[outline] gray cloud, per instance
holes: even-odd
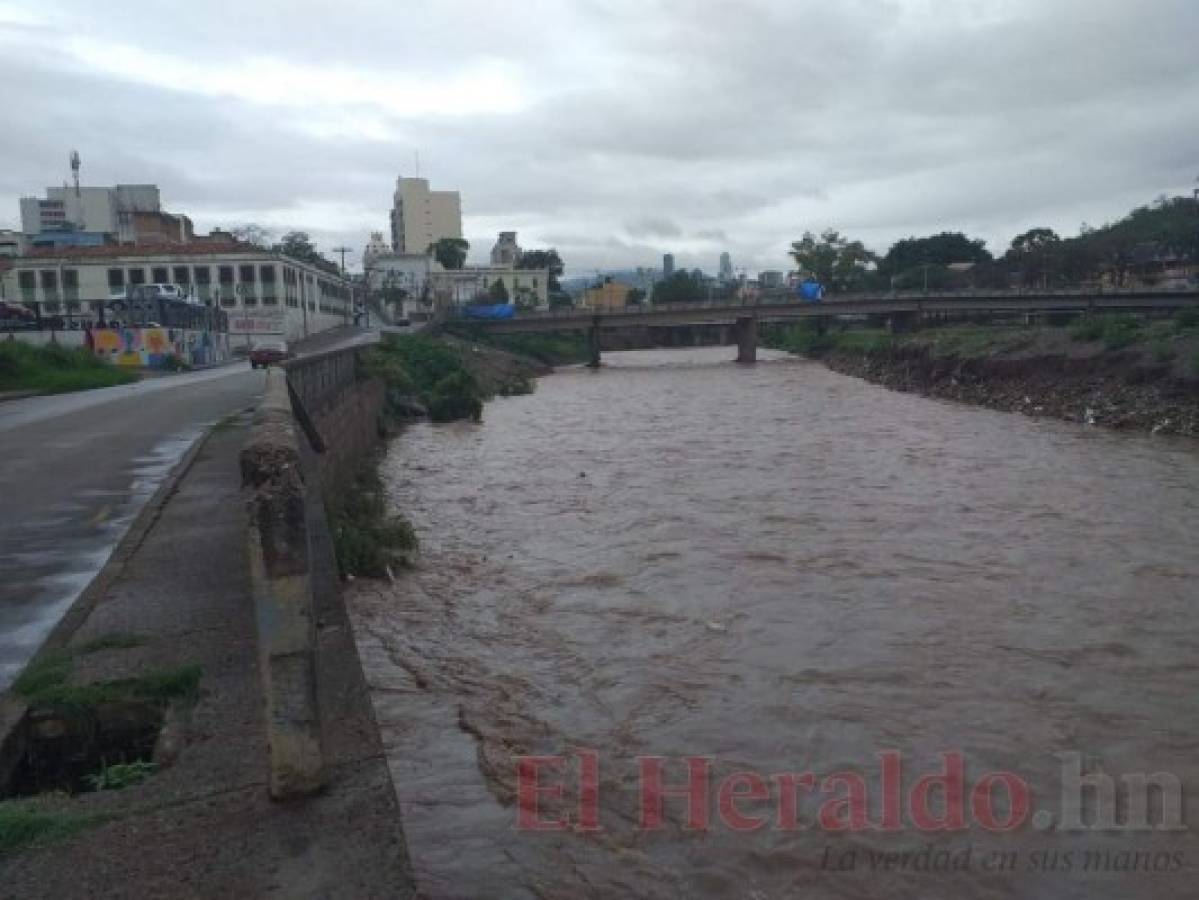
[[[1102,223],[1163,192],[1188,191],[1199,170],[1199,77],[1193,51],[1199,8],[1190,0],[1156,0],[1151,7],[1118,0],[961,0],[845,0],[838,2],[700,0],[684,5],[664,0],[530,1],[514,17],[506,7],[463,0],[415,5],[345,0],[331,22],[326,6],[278,0],[172,5],[131,0],[102,5],[0,2],[0,74],[10,89],[0,141],[0,226],[16,224],[16,199],[64,179],[69,149],[81,150],[87,182],[157,181],[170,208],[191,213],[201,227],[248,220],[309,230],[324,246],[364,244],[369,231],[385,229],[394,177],[412,172],[415,150],[434,186],[461,189],[467,232],[480,258],[500,228],[517,228],[523,245],[556,244],[571,270],[658,264],[668,250],[684,265],[713,268],[722,248],[747,268],[781,267],[788,243],[804,230],[833,226],[882,250],[898,236],[965,229],[999,248],[1017,231],[1043,223],[1072,233],[1083,220]]]

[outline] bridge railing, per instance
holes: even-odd
[[[624,319],[641,315],[660,315],[664,313],[709,310],[751,310],[780,305],[834,308],[841,304],[894,303],[929,301],[990,301],[1038,299],[1129,298],[1192,296],[1199,294],[1199,285],[1192,287],[1149,288],[1094,288],[1008,289],[920,290],[848,293],[825,296],[822,302],[806,301],[789,291],[772,292],[755,298],[711,300],[610,308],[572,307],[548,310],[520,310],[513,318],[525,321],[577,320],[586,317],[619,317]],[[449,306],[446,311],[448,319],[484,322],[467,317],[464,306]]]

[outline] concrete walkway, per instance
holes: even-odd
[[[411,897],[413,888],[394,791],[382,751],[349,626],[339,600],[327,527],[319,521],[314,556],[320,635],[317,662],[329,784],[324,794],[283,806],[268,800],[265,738],[237,453],[247,437],[245,421],[239,420],[212,433],[146,529],[133,528],[94,590],[80,600],[86,617],[68,643],[74,647],[114,633],[145,635],[144,645],[77,655],[74,681],[118,678],[194,663],[202,667],[201,696],[191,713],[177,760],[135,787],[48,801],[71,815],[103,814],[112,818],[68,839],[0,857],[0,897],[305,897]]]

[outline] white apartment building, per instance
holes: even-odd
[[[425,253],[429,245],[443,238],[462,238],[461,200],[458,191],[432,191],[426,178],[407,178],[400,176],[397,181],[391,214],[392,251],[399,253]]]
[[[118,241],[134,241],[134,213],[162,213],[159,190],[156,185],[117,185],[113,187],[47,187],[45,198],[25,197],[19,200],[22,231],[29,236],[46,232],[69,231],[111,235]]]
[[[342,276],[280,254],[241,243],[201,238],[183,245],[116,245],[35,249],[28,255],[11,260],[12,268],[0,275],[3,296],[10,302],[41,305],[42,314],[78,317],[87,322],[98,323],[100,305],[104,304],[106,320],[121,320],[123,298],[129,288],[147,284],[173,284],[196,303],[219,307],[227,313],[233,346],[251,343],[256,336],[292,340],[353,322],[352,283]]]

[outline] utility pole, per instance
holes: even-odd
[[[344,246],[332,248],[332,252],[340,254],[340,261],[341,273],[344,278],[345,275],[345,254],[352,252],[352,248]]]

